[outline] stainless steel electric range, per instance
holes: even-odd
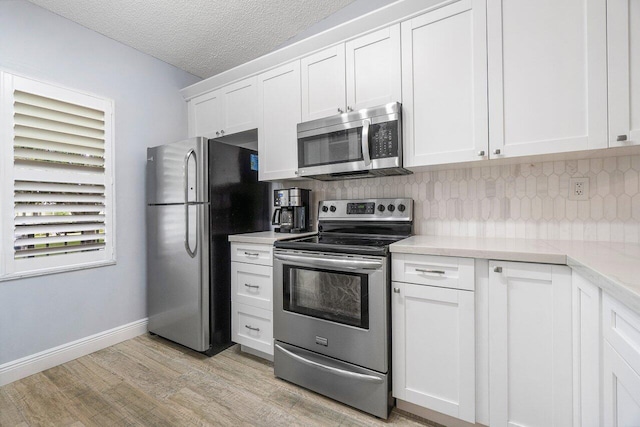
[[[276,242],[274,254],[274,335],[275,341],[274,368],[276,376],[330,397],[381,418],[386,418],[393,403],[391,394],[390,327],[390,267],[389,244],[412,235],[413,215],[413,201],[409,199],[367,199],[363,200],[332,200],[319,203],[318,236]]]

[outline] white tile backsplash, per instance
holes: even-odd
[[[420,172],[405,176],[324,182],[318,181],[290,181],[279,184],[285,186],[298,186],[311,189],[314,207],[319,200],[353,198],[394,197],[409,197],[414,199],[415,234],[463,236],[545,238],[580,240],[593,240],[640,243],[640,155],[614,157],[465,168]],[[570,177],[589,177],[589,201],[573,201],[568,199]]]

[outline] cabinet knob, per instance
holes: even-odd
[[[222,135],[224,135],[224,130],[221,130],[220,133]]]
[[[400,293],[400,288],[393,288],[394,293]]]
[[[627,141],[628,137],[627,135],[619,135],[618,134],[617,139],[618,142],[622,142]]]
[[[347,106],[347,110],[348,112],[352,112],[353,110],[353,108],[349,106]]]
[[[339,108],[336,110],[340,113],[344,113],[344,110],[340,108]]]
[[[219,136],[220,134],[220,132],[218,131],[216,131],[216,136]]]
[[[294,175],[299,175],[299,171],[297,170],[293,172],[296,174]]]
[[[493,154],[498,155],[502,154],[501,153],[501,150],[499,149],[495,149],[494,151],[493,149]]]
[[[503,269],[501,268],[503,267],[498,266],[494,267],[493,271],[497,273],[502,273]]]
[[[485,152],[486,151],[482,150],[478,152],[478,156],[483,157],[485,156]]]

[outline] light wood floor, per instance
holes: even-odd
[[[250,426],[336,426],[399,425],[408,426],[433,425],[424,420],[395,409],[386,422],[274,377],[272,363],[241,352],[237,345],[211,358],[206,357],[157,337],[144,335],[18,381],[0,388],[0,426],[182,426]]]

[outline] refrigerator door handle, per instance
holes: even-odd
[[[197,228],[196,231],[196,241],[195,248],[192,250],[190,246],[189,239],[190,232],[189,203],[188,197],[189,193],[189,161],[192,155],[193,156],[196,164],[196,179],[197,177],[197,157],[195,152],[192,148],[185,157],[184,168],[184,194],[185,216],[185,238],[184,242],[186,251],[191,258],[195,258],[198,248]],[[197,189],[197,178],[196,180],[196,191]]]

